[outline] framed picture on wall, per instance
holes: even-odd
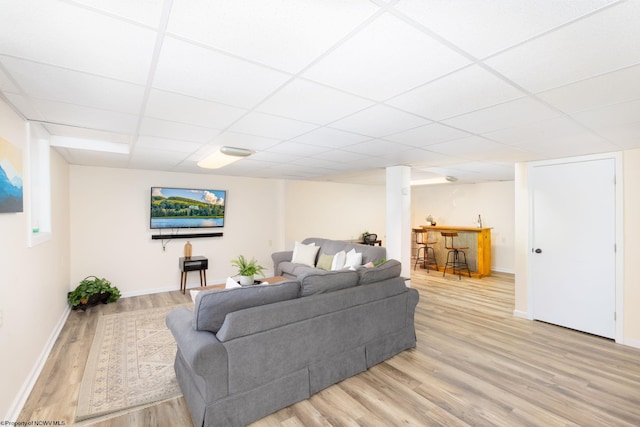
[[[0,137],[0,213],[23,212],[23,190],[22,157],[21,150],[10,142]]]

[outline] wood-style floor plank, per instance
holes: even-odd
[[[251,427],[343,426],[347,427],[404,425],[449,426],[640,426],[640,350],[619,345],[609,340],[540,322],[534,322],[514,317],[513,275],[497,274],[480,279],[452,276],[443,277],[438,273],[418,269],[413,273],[412,286],[420,292],[421,299],[416,311],[417,348],[406,351],[362,373],[318,393],[307,400],[281,410],[254,423]],[[86,313],[71,313],[18,420],[64,420],[68,426],[73,424],[81,380],[99,315],[184,303],[190,296],[175,292],[122,299],[116,303],[92,308]],[[154,426],[193,426],[184,398],[171,399],[118,417],[83,424],[95,427]]]

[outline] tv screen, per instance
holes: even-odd
[[[150,229],[181,228],[204,228],[223,227],[225,218],[226,190],[189,189],[181,188],[151,187]]]

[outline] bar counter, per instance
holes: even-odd
[[[470,247],[465,252],[469,268],[473,277],[482,277],[491,275],[491,228],[464,227],[462,226],[444,226],[440,225],[432,226],[423,225],[420,227],[428,232],[429,241],[437,241],[433,246],[435,251],[439,269],[443,271],[447,255],[447,251],[444,246],[444,239],[439,232],[446,231],[451,231],[458,232],[458,237],[455,238],[454,243],[456,247]]]

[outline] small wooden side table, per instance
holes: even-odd
[[[186,288],[187,274],[190,271],[199,271],[200,279],[200,286],[202,287],[206,285],[206,271],[208,267],[208,259],[203,256],[193,256],[188,258],[184,257],[179,257],[179,265],[181,272],[181,290],[183,294],[186,292]]]

